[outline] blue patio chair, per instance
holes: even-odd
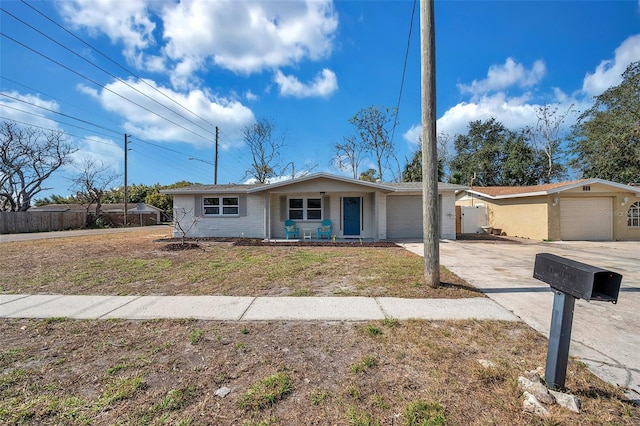
[[[290,236],[292,237],[299,238],[299,228],[296,227],[296,225],[295,221],[291,220],[286,220],[285,223],[285,238],[288,240]]]
[[[328,219],[324,219],[322,222],[321,227],[317,228],[317,233],[316,231],[317,237],[318,239],[323,238],[321,237],[326,235],[327,239],[331,239],[332,229],[332,221]]]

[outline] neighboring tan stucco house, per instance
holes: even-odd
[[[482,205],[487,208],[488,225],[494,228],[500,228],[505,235],[541,240],[640,240],[640,187],[626,185],[600,179],[584,179],[573,181],[522,187],[473,187],[460,194],[455,204],[462,206],[475,206]]]
[[[181,236],[183,230],[187,237],[238,237],[272,239],[285,239],[284,220],[293,219],[300,230],[300,239],[306,230],[316,239],[316,231],[324,218],[332,221],[332,235],[338,238],[357,238],[378,240],[401,239],[422,239],[422,183],[380,183],[368,182],[325,173],[317,173],[294,179],[268,184],[199,185],[160,191],[173,196],[174,221],[178,221],[174,228],[174,236]],[[455,239],[455,194],[467,188],[463,186],[440,183],[438,187],[440,230],[440,237],[446,239]]]

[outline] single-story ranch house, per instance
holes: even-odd
[[[378,240],[399,239],[422,239],[422,183],[380,183],[363,181],[325,173],[317,173],[289,180],[266,184],[199,185],[160,191],[173,196],[174,223],[174,236],[181,236],[183,231],[187,237],[240,237],[269,239],[300,238],[318,238],[317,231],[325,220],[331,220],[330,234],[338,238],[357,238]],[[458,185],[439,183],[438,190],[439,198],[440,237],[446,239],[455,239],[455,195],[468,187]],[[299,234],[285,233],[285,223],[288,219],[294,221]]]
[[[505,235],[542,240],[640,240],[640,187],[621,184],[600,179],[583,179],[572,181],[532,186],[514,187],[473,187],[459,194],[456,204],[462,206],[483,206],[487,208],[488,226],[500,229]]]

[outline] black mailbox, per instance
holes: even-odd
[[[551,254],[547,253],[540,253],[536,255],[533,277],[548,284],[553,288],[567,294],[589,301],[609,301],[615,304],[617,301],[622,278],[620,274]]]

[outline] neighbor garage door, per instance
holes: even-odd
[[[591,198],[562,198],[560,201],[561,210],[560,208],[561,240],[612,240],[612,199],[608,197],[603,197],[597,198],[593,197]]]
[[[422,222],[422,196],[387,196],[387,239],[423,239]],[[438,211],[440,212],[441,197],[439,196],[439,202]]]

